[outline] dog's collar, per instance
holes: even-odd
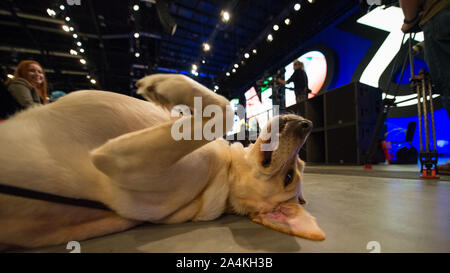
[[[57,195],[26,189],[8,185],[0,184],[0,193],[15,196],[33,199],[50,202],[68,205],[97,209],[107,210],[111,211],[111,209],[104,204],[100,202],[90,200],[65,197]]]

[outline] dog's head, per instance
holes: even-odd
[[[283,232],[315,240],[322,240],[326,237],[323,232],[317,225],[315,220],[299,203],[299,199],[303,200],[301,185],[304,163],[298,156],[299,151],[312,129],[312,122],[296,115],[275,116],[254,144],[243,150],[232,146],[233,162],[233,175],[229,198],[231,207],[236,213],[248,215],[254,221]]]

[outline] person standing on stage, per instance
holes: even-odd
[[[296,95],[296,102],[298,103],[303,100],[307,99],[308,93],[311,92],[308,87],[308,78],[306,72],[304,71],[304,67],[303,63],[298,60],[295,60],[293,64],[294,68],[294,72],[290,78],[289,80],[285,81],[281,79],[277,79],[277,82],[282,84],[285,85],[293,81],[295,86],[294,90]]]

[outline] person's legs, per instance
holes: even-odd
[[[450,23],[450,6],[448,6],[438,13],[423,26],[425,41],[425,59],[429,68],[430,75],[435,88],[435,92],[441,94],[441,100],[443,105],[447,112],[447,114],[450,118]],[[445,163],[447,164],[437,166],[438,172],[442,175],[450,175],[450,162]]]
[[[424,32],[425,40],[425,59],[429,68],[430,75],[434,86],[435,92],[441,94],[441,100],[449,118],[450,116],[450,22],[450,7],[449,5],[432,18],[422,27]]]

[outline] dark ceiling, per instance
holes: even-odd
[[[43,65],[52,90],[62,90],[68,92],[79,89],[98,88],[135,96],[134,82],[145,75],[160,72],[191,73],[193,63],[198,66],[198,76],[190,75],[208,87],[220,86],[219,92],[229,97],[238,96],[250,85],[265,73],[270,73],[287,63],[286,57],[294,52],[305,42],[328,25],[358,4],[357,0],[318,0],[310,2],[305,0],[233,0],[225,1],[203,0],[169,0],[162,2],[177,25],[174,35],[165,32],[157,11],[155,0],[14,0],[3,0],[0,5],[0,26],[2,41],[0,48],[0,61],[6,73],[12,73],[20,60],[35,59]],[[231,13],[230,22],[223,23],[221,13],[224,9]],[[205,41],[212,47],[208,52],[202,51],[202,45]],[[265,39],[270,32],[275,39],[270,43]],[[51,17],[47,12],[48,8],[53,9],[57,14]],[[293,9],[295,3],[302,4],[299,12]],[[66,32],[61,26],[65,24],[74,30]],[[271,28],[277,23],[280,28],[277,32]],[[283,23],[287,17],[292,21],[289,25]],[[97,81],[94,85],[89,81],[88,76]],[[70,49],[77,51],[77,55],[70,55]],[[137,3],[140,7],[138,11],[132,9]],[[79,63],[81,58],[86,59],[86,64]],[[235,64],[240,66],[232,73]],[[133,37],[137,31],[140,37]],[[249,52],[249,59],[243,56]],[[59,9],[62,3],[65,10]],[[72,37],[75,32],[79,38]],[[71,17],[67,23],[65,17]],[[252,54],[253,48],[258,53]],[[85,53],[79,52],[82,47]]]

